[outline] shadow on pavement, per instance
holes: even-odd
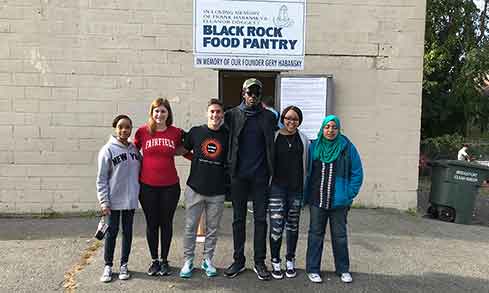
[[[489,284],[486,280],[440,273],[427,273],[420,275],[401,275],[397,276],[372,273],[353,273],[354,282],[350,284],[343,284],[333,272],[322,272],[323,283],[319,284],[313,283],[307,279],[303,270],[299,270],[297,278],[279,280],[259,281],[252,270],[248,269],[234,279],[229,279],[221,275],[211,279],[204,276],[201,270],[194,271],[194,276],[189,279],[180,279],[175,271],[172,276],[164,277],[151,277],[142,272],[132,272],[133,276],[131,280],[123,282],[132,287],[128,283],[132,282],[145,283],[145,287],[138,287],[142,290],[152,288],[158,288],[162,291],[181,292],[275,292],[285,293],[290,292],[411,292],[442,292],[446,293],[453,292],[489,292]],[[104,290],[108,286],[113,289],[126,287],[119,287],[114,284],[101,284],[91,289]],[[116,280],[115,282],[123,283],[122,281]]]

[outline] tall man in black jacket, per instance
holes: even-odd
[[[242,88],[242,93],[243,100],[241,104],[225,112],[224,122],[229,132],[228,158],[231,178],[231,197],[233,208],[233,224],[234,260],[224,273],[232,279],[245,269],[245,257],[244,252],[246,236],[245,230],[248,198],[253,201],[254,230],[254,270],[260,280],[270,280],[270,273],[265,265],[267,230],[266,211],[268,202],[267,193],[269,179],[272,174],[273,148],[274,133],[276,129],[277,121],[273,113],[263,108],[260,101],[262,90],[262,83],[253,77],[245,81]]]

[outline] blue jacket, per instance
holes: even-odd
[[[338,158],[333,164],[339,163],[339,160],[343,160],[345,168],[342,168],[342,172],[336,172],[334,200],[333,199],[332,208],[336,208],[350,206],[353,200],[358,194],[363,181],[363,172],[361,160],[358,152],[352,142],[345,137],[347,143]],[[309,157],[308,168],[304,198],[304,203],[308,205],[311,195],[312,183],[310,179],[312,177],[313,155],[318,140],[314,140],[310,145],[309,150]]]

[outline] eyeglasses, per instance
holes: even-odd
[[[285,116],[284,119],[285,120],[295,122],[299,122],[299,119],[294,117],[289,117]]]

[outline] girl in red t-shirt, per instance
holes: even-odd
[[[169,275],[170,271],[167,259],[171,243],[173,219],[180,195],[180,186],[175,164],[175,156],[184,152],[182,144],[182,130],[173,126],[173,117],[170,105],[167,99],[158,98],[151,103],[148,122],[136,131],[134,142],[143,155],[140,177],[140,191],[139,200],[143,209],[147,223],[146,236],[152,260],[148,275]],[[158,258],[159,235],[161,240],[161,254]]]

